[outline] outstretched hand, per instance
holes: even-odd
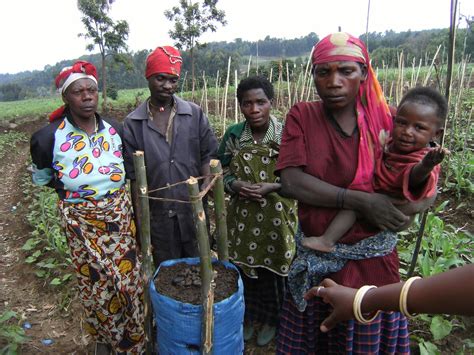
[[[449,150],[440,146],[437,146],[429,151],[425,156],[422,161],[422,163],[424,166],[432,168],[437,165],[441,163],[445,156],[449,155],[450,154]]]
[[[357,290],[340,285],[330,279],[324,279],[319,286],[311,288],[304,296],[305,301],[314,297],[318,297],[322,298],[323,302],[332,305],[333,310],[329,316],[321,322],[320,329],[323,332],[327,332],[336,326],[339,322],[348,320],[354,318],[353,309],[353,303]]]

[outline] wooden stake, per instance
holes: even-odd
[[[250,73],[250,69],[252,56],[250,54],[247,68],[247,77],[248,77]]]
[[[213,302],[213,291],[211,284],[213,277],[213,271],[210,250],[209,239],[206,222],[206,218],[203,206],[202,200],[199,196],[199,191],[198,180],[191,176],[187,181],[189,194],[195,220],[200,256],[200,270],[202,286],[201,287],[202,303],[203,310],[202,314],[201,335],[201,354],[212,354],[212,340],[214,323],[212,306]]]
[[[216,76],[216,80],[215,84],[216,86],[215,105],[215,114],[218,118],[220,114],[220,100],[219,96],[220,92],[219,87],[220,79],[219,74],[219,70],[217,70]]]
[[[229,57],[228,62],[227,73],[226,80],[224,97],[223,108],[223,127],[222,132],[225,132],[226,128],[227,108],[227,99],[229,83],[230,75],[231,57]]]
[[[292,104],[292,100],[290,86],[290,82],[289,69],[288,62],[286,62],[286,66],[287,80],[288,100],[288,109],[290,109]]]
[[[227,226],[226,219],[227,215],[225,206],[224,183],[223,184],[222,167],[220,161],[216,159],[212,159],[210,162],[210,169],[212,174],[221,174],[216,181],[213,189],[214,193],[215,214],[216,218],[217,243],[218,255],[219,260],[224,261],[229,261],[228,250],[228,243]]]
[[[310,67],[312,59],[313,51],[314,51],[314,47],[312,47],[309,57],[307,61],[305,70],[304,74],[303,85],[303,89],[301,93],[300,101],[303,101],[305,92],[308,75],[310,75]],[[310,89],[310,84],[308,88],[308,92]],[[308,81],[311,82],[311,80]]]
[[[145,323],[144,325],[146,341],[146,354],[149,355],[153,354],[154,343],[152,321],[152,309],[149,291],[149,286],[153,279],[154,266],[153,262],[150,231],[150,218],[146,170],[144,160],[144,151],[136,151],[133,155],[134,166],[138,191],[138,197],[139,201],[136,204],[137,209],[136,213],[140,220],[139,226],[140,228],[141,253],[142,257],[142,265],[141,272],[144,284],[144,309]]]
[[[207,84],[207,79],[205,73],[205,71],[203,71],[203,76],[204,94],[204,101],[205,105],[204,107],[204,111],[207,116],[209,115],[208,95]]]
[[[234,90],[235,111],[234,114],[234,122],[237,123],[238,123],[239,119],[238,120],[239,115],[239,111],[238,106],[239,108],[237,96],[238,76],[238,73],[236,69],[235,71]]]
[[[427,86],[431,73],[433,67],[437,58],[439,52],[442,46],[443,45],[439,45],[432,60],[431,64],[429,68],[423,83],[423,86]]]
[[[451,0],[451,8],[449,40],[449,50],[447,72],[446,85],[445,96],[449,107],[451,100],[450,89],[451,91],[452,76],[453,68],[455,57],[455,52],[456,30],[456,20],[458,0]],[[444,127],[444,131],[441,143],[441,147],[444,147],[444,139],[446,132],[448,121],[446,118]]]

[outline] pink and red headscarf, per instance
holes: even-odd
[[[362,63],[367,67],[367,78],[361,83],[357,99],[358,125],[360,137],[359,148],[359,162],[355,177],[350,187],[356,189],[368,191],[372,190],[372,180],[375,167],[375,159],[382,159],[383,147],[389,132],[392,128],[392,117],[379,83],[371,66],[368,52],[364,43],[359,39],[347,33],[339,32],[328,35],[317,43],[314,47],[312,58],[313,67],[327,62],[348,61]]]
[[[92,64],[86,61],[77,61],[71,66],[63,68],[56,78],[55,81],[56,88],[63,94],[64,94],[67,88],[74,82],[80,79],[86,78],[92,80],[97,84],[98,80],[97,72],[96,67]],[[61,118],[64,114],[65,106],[63,105],[57,109],[49,115],[49,121],[52,122],[57,119]]]
[[[145,76],[147,79],[151,76],[159,73],[175,75],[179,76],[180,74],[182,62],[182,58],[179,51],[175,48],[170,46],[159,46],[152,52],[148,56],[146,60],[146,69]]]

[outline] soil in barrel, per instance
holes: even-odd
[[[192,265],[185,263],[177,263],[175,264],[161,267],[155,279],[155,286],[158,293],[184,303],[188,303],[198,305],[202,305],[201,294],[200,265]],[[214,300],[215,304],[229,297],[237,291],[238,287],[238,273],[236,270],[227,268],[221,263],[213,263],[213,268],[216,273],[215,279]]]

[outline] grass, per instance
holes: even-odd
[[[51,97],[32,99],[23,100],[10,102],[0,102],[0,121],[12,120],[20,118],[29,117],[31,118],[45,116],[49,113],[53,111],[57,108],[62,104],[61,98],[58,96],[51,96]]]

